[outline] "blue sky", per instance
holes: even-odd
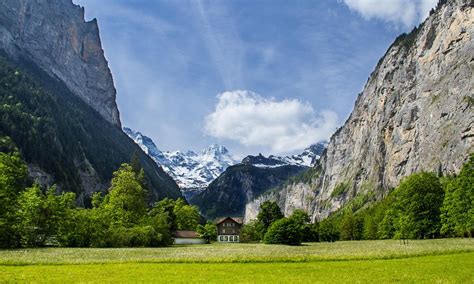
[[[345,120],[351,112],[356,96],[360,92],[377,62],[397,35],[410,30],[423,19],[437,0],[297,0],[293,1],[273,0],[207,1],[165,0],[161,1],[137,0],[74,0],[75,3],[86,7],[86,19],[97,18],[106,55],[114,77],[122,123],[151,137],[161,150],[199,150],[212,143],[223,144],[238,156],[260,153],[269,154],[284,154],[298,152],[310,144],[329,137]]]

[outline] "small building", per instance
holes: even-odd
[[[199,236],[197,232],[194,231],[178,230],[173,233],[174,240],[174,244],[204,244],[207,242]]]
[[[243,219],[241,218],[229,217],[226,217],[219,219],[216,223],[218,231],[217,237],[217,241],[220,242],[239,242],[240,240],[240,234],[243,223]]]

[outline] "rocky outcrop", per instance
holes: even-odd
[[[457,173],[470,153],[474,152],[474,2],[465,0],[448,0],[434,11],[422,25],[407,35],[402,35],[394,42],[371,75],[362,93],[358,96],[352,113],[343,126],[331,137],[326,152],[321,158],[319,170],[310,182],[297,182],[289,185],[277,193],[267,194],[247,205],[247,219],[251,219],[261,202],[266,199],[277,200],[287,214],[295,207],[306,209],[314,219],[322,219],[356,197],[372,192],[380,198],[391,188],[396,187],[402,178],[415,172],[430,171],[445,174]]]
[[[116,94],[111,73],[102,49],[97,22],[95,19],[89,22],[84,21],[84,9],[74,4],[69,0],[1,0],[0,5],[0,48],[14,58],[23,57],[27,58],[35,63],[50,75],[58,78],[65,83],[70,90],[91,106],[107,120],[115,125],[120,126],[119,112],[115,100]]]

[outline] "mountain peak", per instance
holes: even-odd
[[[319,142],[321,143],[314,144],[305,149],[301,154],[294,155],[285,157],[272,155],[266,157],[261,153],[257,156],[250,155],[246,157],[241,162],[245,164],[250,164],[259,167],[278,167],[287,165],[291,165],[307,167],[313,166],[320,157],[326,148],[328,142]]]
[[[226,147],[217,144],[213,144],[203,149],[199,154],[190,150],[186,151],[163,151],[159,150],[151,138],[144,135],[140,132],[124,127],[123,131],[133,140],[159,165],[170,175],[174,178],[185,196],[187,198],[207,187],[209,183],[219,176],[229,166],[236,164]]]
[[[223,146],[216,144],[211,144],[202,151],[202,155],[207,155],[216,156],[228,154],[229,152],[227,148]]]

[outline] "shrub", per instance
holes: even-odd
[[[197,232],[201,238],[203,238],[208,243],[210,243],[212,241],[216,241],[217,239],[217,226],[212,222],[207,222],[204,226],[200,225],[197,226]]]
[[[300,245],[302,238],[301,225],[296,220],[289,218],[283,218],[274,222],[270,227],[264,237],[264,242],[268,244],[279,244],[296,245]]]

